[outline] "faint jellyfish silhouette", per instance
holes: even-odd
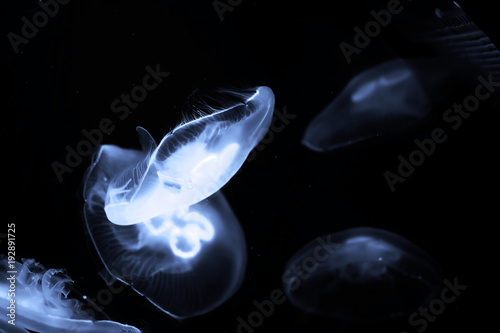
[[[373,228],[362,227],[350,229],[320,237],[307,244],[290,259],[283,274],[284,290],[290,302],[304,311],[345,320],[377,320],[406,315],[426,304],[439,295],[442,278],[440,269],[431,257],[418,247],[407,240],[391,232]]]
[[[24,260],[23,263],[9,260],[4,256],[0,256],[0,306],[8,312],[0,318],[0,331],[16,333],[18,332],[25,333],[29,330],[44,333],[89,332],[101,333],[110,332],[125,333],[140,333],[140,330],[134,327],[107,320],[96,321],[82,310],[82,305],[77,299],[68,299],[67,297],[71,289],[71,279],[60,269],[46,269],[33,259]]]
[[[390,135],[399,134],[416,126],[427,118],[433,106],[444,98],[451,84],[452,78],[461,76],[455,72],[459,64],[452,61],[445,62],[441,59],[427,59],[411,60],[395,59],[366,70],[354,77],[333,101],[309,123],[301,142],[310,149],[319,152],[331,151],[367,140],[382,135]]]
[[[158,146],[145,129],[137,128],[143,152],[109,145],[100,146],[85,177],[84,197],[86,202],[84,208],[85,221],[94,244],[108,272],[116,278],[128,284],[162,310],[175,318],[185,318],[206,313],[224,302],[238,289],[243,279],[246,265],[246,247],[245,238],[237,219],[223,195],[219,190],[239,169],[252,149],[264,136],[270,123],[274,107],[274,95],[268,87],[260,87],[250,95],[246,95],[243,101],[181,125],[165,136]]]

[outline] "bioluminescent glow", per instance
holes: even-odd
[[[291,303],[305,311],[333,317],[344,320],[376,320],[405,315],[428,303],[438,295],[442,280],[440,270],[431,257],[418,247],[407,240],[391,232],[372,228],[354,228],[321,237],[307,244],[290,259],[283,274],[284,290]]]
[[[119,225],[128,225],[142,222],[163,214],[169,214],[181,207],[187,207],[204,199],[217,191],[238,171],[250,152],[262,138],[269,128],[274,108],[274,96],[270,88],[260,86],[256,92],[247,97],[245,101],[227,108],[217,111],[181,125],[165,136],[157,147],[145,130],[140,130],[144,151],[143,158],[130,164],[130,158],[112,146],[105,146],[101,148],[114,156],[107,167],[112,168],[114,176],[109,182],[105,195],[105,209],[108,220]]]
[[[89,317],[81,308],[81,303],[75,299],[68,299],[72,280],[59,269],[46,269],[40,264],[31,259],[26,260],[22,263],[8,261],[6,256],[0,256],[0,305],[7,313],[2,315],[0,321],[0,331],[15,333],[19,332],[26,333],[30,330],[42,333],[55,333],[78,332],[101,333],[113,332],[122,333],[126,332],[133,333],[140,333],[140,330],[135,327],[105,320],[96,321]],[[17,272],[12,275],[12,271]]]
[[[85,220],[95,246],[109,273],[118,279],[130,285],[162,310],[174,317],[183,318],[206,313],[228,299],[240,286],[246,266],[246,248],[244,236],[237,220],[222,193],[217,192],[239,169],[248,155],[266,133],[271,121],[274,105],[274,95],[268,87],[260,87],[242,101],[181,125],[165,136],[158,146],[145,129],[138,128],[142,151],[121,148],[111,145],[100,146],[85,177]]]
[[[311,122],[307,128],[302,141],[308,148],[320,152],[330,151],[385,134],[397,134],[419,123],[430,111],[429,105],[432,98],[428,91],[437,86],[448,73],[449,69],[439,70],[438,66],[434,72],[434,63],[423,61],[407,61],[398,59],[389,61],[364,71],[353,78],[336,98],[318,115]],[[422,77],[427,75],[435,81],[431,88],[422,82]]]

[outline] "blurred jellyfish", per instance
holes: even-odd
[[[181,125],[165,136],[158,146],[144,129],[138,128],[139,135],[143,151],[124,149],[110,145],[100,146],[86,175],[84,193],[85,200],[84,215],[91,238],[108,272],[116,278],[128,284],[158,307],[173,317],[184,318],[203,314],[213,309],[229,298],[240,287],[246,266],[246,246],[244,236],[237,219],[219,189],[237,172],[250,152],[265,134],[269,126],[274,106],[274,95],[268,87],[260,87],[242,102]]]
[[[366,70],[354,77],[334,100],[318,115],[309,123],[303,138],[302,143],[310,149],[315,151],[322,152],[330,151],[385,134],[399,134],[417,125],[428,116],[434,104],[441,101],[452,77],[459,75],[454,73],[459,64],[451,61],[444,62],[440,59],[427,59],[411,60],[395,59]]]
[[[7,260],[6,256],[0,256],[0,307],[7,311],[7,315],[2,315],[0,321],[0,332],[25,333],[29,330],[44,333],[89,332],[99,333],[110,332],[125,333],[140,333],[140,330],[134,327],[106,320],[96,321],[89,317],[85,312],[81,310],[82,305],[77,299],[68,299],[67,296],[70,292],[72,280],[59,269],[46,269],[40,264],[31,259],[25,260],[21,263]]]
[[[429,255],[407,240],[391,232],[372,228],[354,228],[320,237],[307,244],[289,260],[283,277],[285,293],[292,304],[307,312],[334,317],[345,320],[376,320],[405,315],[428,303],[439,294],[442,278],[439,268]]]

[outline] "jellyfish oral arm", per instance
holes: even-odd
[[[186,210],[180,210],[172,216],[165,215],[149,220],[144,223],[150,235],[163,239],[169,246],[172,253],[178,257],[186,259],[195,257],[201,249],[202,242],[208,242],[212,240],[215,234],[215,230],[211,222],[203,215],[197,212],[189,212],[187,208]]]

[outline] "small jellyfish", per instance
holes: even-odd
[[[274,95],[268,87],[260,87],[242,102],[186,123],[178,127],[164,137],[158,145],[144,129],[138,128],[142,151],[121,148],[111,145],[104,145],[99,148],[85,177],[84,196],[85,200],[84,215],[89,234],[107,270],[111,275],[129,285],[163,311],[176,318],[185,318],[203,314],[215,308],[234,294],[243,280],[246,264],[246,245],[244,235],[236,217],[219,189],[236,173],[250,152],[265,134],[270,123],[274,106]]]
[[[313,151],[324,152],[331,151],[383,135],[392,135],[401,133],[417,125],[428,116],[433,105],[442,99],[440,92],[444,94],[444,82],[449,82],[457,65],[449,60],[446,64],[440,59],[427,59],[411,60],[395,59],[366,70],[354,77],[334,100],[318,115],[311,121],[306,130],[302,142],[306,146]]]
[[[391,232],[373,228],[362,227],[350,229],[320,237],[307,244],[290,259],[283,274],[284,290],[291,303],[307,312],[347,320],[373,321],[406,315],[431,301],[439,294],[442,278],[440,269],[431,257],[411,242]]]
[[[122,333],[126,332],[133,333],[140,333],[141,331],[134,327],[107,320],[95,321],[87,313],[82,310],[82,305],[78,300],[66,298],[70,292],[72,280],[59,269],[46,269],[33,259],[23,260],[23,263],[11,260],[4,256],[0,256],[0,307],[7,311],[0,318],[0,332],[25,333],[29,330],[44,333],[65,333],[69,332],[96,333],[113,332]]]

